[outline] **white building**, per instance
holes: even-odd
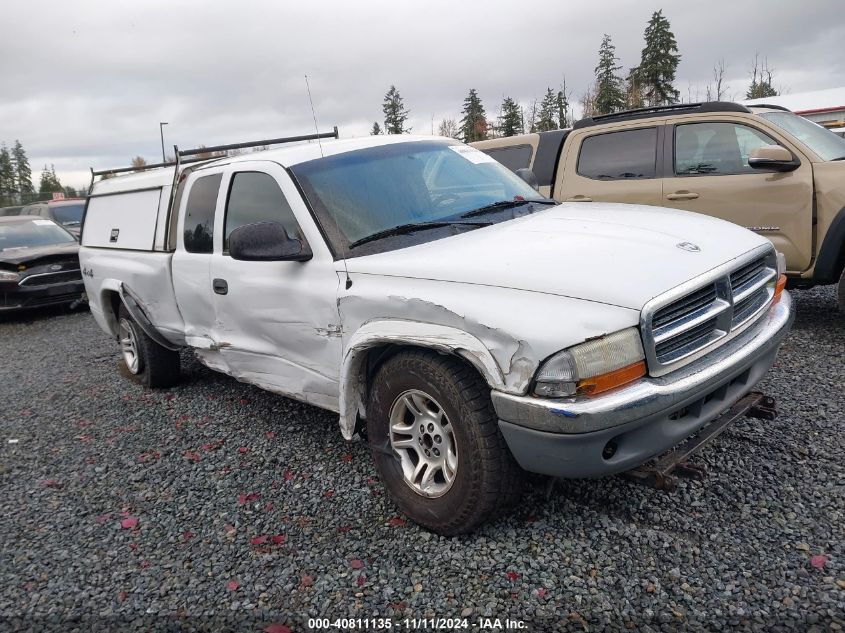
[[[845,135],[845,87],[769,97],[743,101],[745,105],[769,104],[782,106],[841,135]]]

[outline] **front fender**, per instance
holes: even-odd
[[[352,438],[358,413],[365,414],[366,386],[366,369],[365,362],[369,349],[387,344],[422,347],[460,356],[472,364],[493,389],[505,389],[505,382],[501,369],[486,346],[475,336],[457,328],[441,325],[394,319],[383,319],[367,322],[353,334],[346,345],[341,369],[339,391],[340,427],[343,435],[347,440]]]

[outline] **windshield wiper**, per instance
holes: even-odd
[[[73,221],[68,221],[63,223],[63,226],[71,226],[80,225],[81,223],[81,221],[71,220]]]
[[[468,222],[463,222],[452,220],[446,220],[442,221],[434,221],[402,224],[391,228],[379,231],[354,241],[349,244],[347,248],[351,249],[369,242],[388,237],[412,233],[421,230],[446,227],[446,226],[457,225],[481,227],[490,225],[488,223]]]
[[[464,218],[469,218],[505,209],[513,208],[525,205],[530,203],[547,204],[554,205],[559,204],[555,201],[550,199],[514,199],[512,200],[501,200],[464,213],[459,217]]]

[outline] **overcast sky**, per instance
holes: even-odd
[[[845,64],[841,53],[845,24],[841,0],[665,2],[594,0],[588,2],[471,0],[286,2],[244,0],[188,2],[141,0],[76,1],[4,0],[0,36],[0,141],[21,140],[30,157],[36,185],[42,165],[53,163],[64,185],[87,185],[87,169],[124,166],[137,154],[152,162],[161,158],[158,122],[165,121],[166,145],[197,146],[313,132],[313,124],[303,77],[308,73],[321,131],[338,124],[342,136],[366,135],[375,120],[382,121],[381,102],[391,83],[396,85],[410,110],[413,132],[428,133],[444,117],[457,118],[469,88],[476,87],[490,117],[497,115],[504,95],[526,104],[542,95],[548,85],[557,90],[564,78],[575,102],[591,82],[603,33],[610,33],[625,71],[639,62],[644,27],[654,9],[664,8],[682,53],[676,84],[684,99],[702,97],[715,61],[725,58],[730,94],[743,99],[755,51],[775,69],[775,84],[786,93],[845,86]]]

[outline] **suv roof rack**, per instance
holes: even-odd
[[[573,124],[573,129],[579,129],[609,122],[639,119],[690,113],[733,112],[751,113],[746,106],[732,102],[711,101],[713,102],[687,103],[647,107],[617,112],[609,114],[583,118]]]
[[[332,132],[268,139],[208,147],[203,147],[181,150],[174,146],[177,160],[146,165],[139,167],[128,167],[100,170],[95,170],[91,167],[92,183],[95,177],[100,176],[131,172],[137,172],[166,167],[182,165],[195,162],[217,160],[223,156],[206,156],[198,157],[197,155],[231,150],[312,140],[318,140],[324,138],[339,138],[338,129],[335,125]],[[182,159],[186,156],[193,156],[193,158]]]
[[[749,104],[749,107],[760,108],[765,108],[772,109],[789,112],[793,112],[785,107],[780,105],[772,104],[761,103],[759,104],[755,103],[753,104]]]

